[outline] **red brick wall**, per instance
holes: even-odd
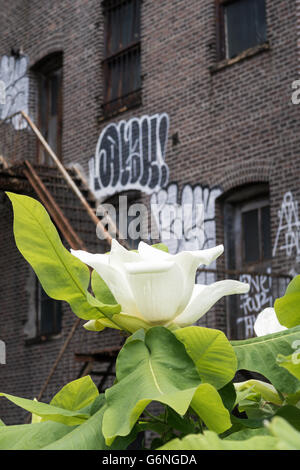
[[[170,170],[170,182],[177,182],[181,190],[184,184],[218,186],[225,192],[246,183],[268,182],[270,189],[272,240],[274,244],[278,226],[278,211],[285,193],[292,190],[295,200],[300,201],[299,177],[300,173],[300,108],[291,103],[291,86],[299,71],[299,0],[266,0],[269,49],[216,70],[216,33],[214,1],[200,0],[144,1],[142,8],[141,42],[142,58],[142,105],[107,120],[102,113],[103,78],[101,68],[103,56],[103,21],[100,0],[65,0],[48,2],[12,0],[1,8],[0,28],[3,32],[0,47],[0,55],[9,55],[12,47],[21,48],[28,57],[31,67],[43,57],[54,51],[63,50],[64,57],[63,70],[63,159],[64,163],[78,162],[87,170],[88,161],[94,153],[99,133],[109,122],[165,112],[171,117],[166,160]],[[6,392],[31,398],[37,396],[44,380],[75,318],[66,307],[62,336],[56,340],[34,345],[25,345],[23,329],[26,318],[26,294],[24,290],[28,268],[15,247],[12,235],[12,217],[9,202],[1,206],[0,240],[1,289],[0,304],[0,338],[7,343],[7,366],[0,366],[0,389]],[[98,335],[79,328],[50,383],[44,399],[49,399],[64,383],[75,378],[80,368],[74,362],[74,352],[86,352],[109,345],[120,339],[118,334],[107,331]],[[287,272],[292,268],[297,269],[296,256],[289,257],[279,250],[271,265],[274,272]],[[0,399],[0,417],[9,424],[20,421],[21,414],[17,408]],[[30,115],[36,120],[36,84],[30,71]],[[216,313],[210,317],[209,325],[226,330],[226,322],[223,314]],[[222,212],[217,209],[217,241],[223,243]],[[29,138],[26,154],[27,158],[34,159],[34,146]],[[177,132],[180,142],[173,146],[171,136]],[[19,152],[19,159],[24,158],[24,152]]]

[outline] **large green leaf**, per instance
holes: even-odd
[[[58,440],[54,441],[44,448],[44,450],[125,450],[131,442],[135,439],[140,429],[138,427],[131,432],[127,437],[117,437],[111,447],[107,446],[102,432],[102,427],[103,415],[106,409],[106,405],[105,404],[82,425],[78,426],[69,433]]]
[[[300,275],[298,275],[290,282],[287,288],[284,296],[276,300],[274,304],[275,311],[279,321],[282,325],[288,327],[286,328],[291,328],[295,326],[300,325]]]
[[[278,440],[276,437],[266,436],[261,436],[261,435],[244,440],[223,440],[219,438],[217,434],[211,431],[205,431],[203,434],[191,435],[185,437],[181,440],[179,439],[175,439],[156,450],[234,450],[274,450],[277,448]]]
[[[72,431],[74,427],[55,422],[48,421],[41,423],[6,426],[0,426],[0,450],[39,450],[55,441],[60,439],[64,436]]]
[[[275,417],[268,426],[269,432],[278,439],[277,448],[281,450],[300,450],[300,433],[295,429],[284,419],[280,417]]]
[[[300,353],[294,352],[293,354],[289,356],[285,356],[281,354],[278,355],[277,360],[277,364],[281,367],[285,368],[287,370],[294,376],[299,380],[300,380],[300,363],[299,356],[300,358]]]
[[[17,246],[24,257],[32,266],[40,281],[46,293],[51,297],[57,300],[63,300],[69,303],[74,313],[82,319],[97,319],[115,313],[119,313],[122,308],[118,305],[112,305],[104,304],[98,299],[97,305],[92,307],[87,299],[90,274],[88,267],[72,254],[64,247],[56,230],[46,210],[37,200],[30,197],[7,192],[12,203],[14,212],[14,233]]]
[[[101,431],[102,420],[105,407],[102,407],[91,417],[83,424],[77,427],[69,433],[58,440],[56,440],[44,448],[46,450],[103,450],[108,449],[105,443],[103,435]]]
[[[36,415],[41,417],[46,420],[56,421],[70,426],[81,424],[87,419],[89,418],[89,414],[79,411],[74,411],[62,408],[33,400],[22,398],[16,397],[12,395],[4,393],[0,393],[0,395],[6,398],[18,406]]]
[[[233,348],[223,332],[217,330],[195,326],[185,328],[174,331],[175,336],[185,345],[186,350],[192,359],[196,366],[202,381],[209,383],[218,389],[224,386],[233,379],[237,368],[237,359]]]
[[[293,345],[294,341],[300,339],[300,326],[269,335],[238,341],[231,342],[238,359],[238,370],[244,369],[260,373],[270,381],[276,389],[284,393],[296,393],[300,388],[300,382],[286,370],[277,364],[276,359],[278,354],[289,355],[294,352]]]
[[[186,352],[184,345],[167,329],[163,327],[154,327],[146,332],[140,330],[129,338],[119,354],[116,364],[116,371],[117,383],[105,392],[108,409],[105,412],[103,422],[103,432],[107,443],[111,443],[115,436],[123,436],[128,434],[144,409],[153,400],[166,404],[181,415],[185,413],[194,398],[193,406],[205,423],[208,419],[209,411],[211,415],[206,424],[212,429],[222,432],[231,426],[228,412],[223,405],[221,399],[217,400],[217,391],[210,385],[201,383],[197,370],[192,360]]]
[[[96,386],[92,380],[90,376],[85,376],[69,383],[62,388],[52,399],[50,403],[53,406],[75,411],[80,410],[84,408],[93,403],[98,396],[99,392]]]

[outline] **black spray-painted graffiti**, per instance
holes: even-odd
[[[149,194],[160,189],[168,183],[169,171],[165,161],[165,155],[167,143],[169,124],[169,116],[165,113],[138,118],[133,118],[128,121],[121,120],[118,124],[114,123],[109,124],[102,132],[97,143],[95,155],[89,162],[90,186],[96,197],[100,200],[116,193],[131,189],[137,189]]]
[[[273,256],[276,256],[277,249],[284,250],[287,257],[291,257],[293,254],[300,255],[300,225],[298,207],[298,202],[294,200],[292,192],[288,192],[284,195],[280,210],[278,212],[279,224],[273,249]],[[283,234],[283,242],[279,247],[280,235]]]
[[[199,250],[213,247],[216,245],[215,200],[222,193],[221,189],[217,187],[211,188],[204,186],[198,185],[194,187],[188,184],[184,186],[180,196],[177,183],[172,183],[166,189],[162,189],[151,196],[151,204],[152,212],[155,218],[161,241],[167,245],[170,253],[174,254],[183,250]],[[197,283],[205,283],[214,282],[214,273],[206,273],[204,278],[204,274],[200,273],[197,277]],[[215,262],[210,265],[211,270],[215,268]]]
[[[1,92],[0,119],[4,119],[13,114],[22,110],[28,113],[29,83],[29,78],[26,76],[28,64],[28,58],[24,56],[19,58],[3,56],[0,61],[0,83],[2,83]],[[27,128],[27,122],[18,115],[12,118],[12,124],[16,130]]]
[[[254,336],[254,324],[257,316],[263,309],[273,306],[272,283],[272,277],[265,274],[260,275],[242,274],[239,279],[242,282],[250,284],[250,289],[248,293],[240,295],[240,304],[241,316],[237,318],[237,326],[242,325],[244,328],[243,336],[247,338]],[[269,275],[271,271],[269,267],[266,271]]]

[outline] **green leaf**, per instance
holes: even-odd
[[[99,301],[93,309],[87,299],[87,291],[90,280],[90,273],[88,267],[72,254],[64,247],[54,226],[46,210],[37,200],[29,197],[6,192],[13,205],[14,215],[14,232],[16,244],[19,250],[35,271],[46,293],[51,297],[57,300],[63,300],[69,303],[74,313],[80,318],[88,320],[101,318],[108,314],[120,313],[121,307],[103,304]]]
[[[205,383],[198,387],[192,399],[191,406],[193,409],[204,422],[208,428],[218,433],[219,434],[230,428],[231,426],[230,416],[228,410],[224,406],[221,398],[216,389],[212,385]]]
[[[47,421],[48,422],[8,426],[0,426],[0,450],[37,450],[41,449],[55,441],[60,439],[67,434],[71,432],[75,428],[64,424]]]
[[[219,438],[217,434],[211,431],[204,431],[204,434],[191,435],[184,437],[182,440],[178,439],[174,439],[156,450],[275,450],[277,447],[278,439],[270,436],[258,436],[245,440],[223,440]]]
[[[156,243],[158,244],[153,244],[152,247],[168,253],[169,251],[168,247],[166,247],[168,246],[162,243]]]
[[[110,447],[106,445],[102,430],[103,415],[106,409],[106,404],[104,403],[102,407],[82,425],[76,427],[69,433],[60,439],[55,441],[44,448],[44,450],[123,450],[127,448],[130,443],[134,441],[139,431],[138,427],[132,430],[132,431],[128,436],[116,438],[112,446]]]
[[[218,330],[195,326],[185,328],[174,331],[175,336],[183,343],[186,349],[196,366],[202,381],[212,384],[217,389],[224,387],[229,382],[233,379],[237,368],[237,359],[233,348],[224,333]]]
[[[185,414],[197,390],[205,390],[207,394],[199,392],[199,399],[194,403],[197,409],[204,409],[203,398],[208,402],[207,409],[211,406],[207,393],[211,393],[214,388],[208,384],[202,384],[195,366],[186,352],[184,345],[167,329],[163,327],[154,327],[146,332],[139,331],[129,338],[119,354],[116,364],[116,371],[117,383],[105,392],[106,400],[108,407],[104,414],[103,425],[103,432],[107,443],[111,443],[115,436],[123,436],[128,434],[140,415],[149,403],[154,400],[166,404],[181,415]],[[209,411],[217,413],[221,407],[225,416],[227,412],[222,403],[214,403],[214,408]],[[229,416],[217,424],[218,429],[230,427]]]
[[[236,399],[237,398],[235,388],[233,383],[229,381],[229,383],[225,385],[225,386],[218,390],[218,392],[220,395],[224,405],[227,410],[232,411],[235,405]]]
[[[284,393],[296,393],[300,388],[300,382],[287,371],[276,363],[277,354],[289,355],[294,351],[292,345],[296,339],[300,339],[300,326],[269,335],[238,341],[231,342],[238,359],[238,370],[243,369],[259,373],[268,379],[276,389]]]
[[[277,357],[277,364],[281,367],[285,368],[287,370],[294,376],[298,379],[300,380],[300,361],[299,359],[300,353],[295,352],[291,355],[287,356],[280,354]]]
[[[275,311],[279,321],[284,327],[291,328],[300,325],[300,275],[298,275],[290,282],[287,288],[284,296],[276,300],[274,304]]]
[[[236,383],[234,384],[236,391],[240,393],[248,390],[248,394],[243,395],[243,399],[246,399],[256,394],[260,395],[261,398],[267,402],[270,402],[277,405],[282,405],[282,400],[279,395],[275,388],[270,384],[259,380],[251,379],[244,382]]]
[[[44,403],[33,400],[26,399],[13,396],[9,394],[4,393],[0,393],[0,395],[6,398],[18,406],[32,413],[45,419],[62,423],[71,426],[81,424],[87,419],[89,418],[89,414],[78,411],[74,411],[61,408]]]
[[[226,437],[225,439],[228,440],[243,441],[252,438],[252,437],[269,435],[269,433],[266,427],[262,427],[254,429],[247,428],[249,429],[243,429],[237,432],[235,432]]]
[[[112,293],[105,282],[95,270],[92,271],[91,280],[91,286],[94,293],[95,297],[99,300],[104,304],[111,305],[117,305],[117,302],[114,297]]]
[[[190,419],[186,417],[181,416],[177,413],[171,408],[167,406],[167,422],[172,428],[177,430],[184,434],[188,434],[192,433],[196,431],[195,426],[195,422]]]
[[[287,421],[280,417],[275,417],[268,426],[269,432],[278,439],[278,449],[283,450],[300,450],[300,433],[293,428]]]
[[[84,323],[84,327],[89,331],[102,331],[106,327],[118,329],[123,329],[131,333],[138,331],[139,329],[143,329],[147,330],[153,326],[140,319],[136,317],[125,314],[119,313],[121,314],[116,314],[111,316],[111,320],[104,318],[97,320],[91,320],[85,324]]]
[[[287,405],[281,407],[278,411],[276,411],[275,415],[283,418],[298,431],[300,431],[300,409],[295,406]]]
[[[77,427],[69,433],[58,440],[50,444],[43,449],[47,450],[107,450],[108,448],[105,443],[101,428],[104,410],[105,410],[105,406],[99,410],[83,424]]]
[[[99,392],[96,386],[89,375],[83,377],[69,383],[62,388],[53,398],[49,404],[53,406],[75,411],[79,410],[86,407],[92,403],[99,396]]]

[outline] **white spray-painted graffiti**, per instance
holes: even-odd
[[[222,192],[220,188],[211,188],[199,185],[193,187],[188,184],[184,186],[180,197],[177,183],[172,183],[166,189],[162,189],[151,196],[151,205],[160,236],[161,241],[168,246],[170,253],[173,254],[183,250],[198,250],[212,247],[216,245],[215,206],[215,200]],[[214,273],[199,273],[197,277],[197,283],[206,283],[215,282]],[[215,268],[215,262],[210,265],[211,270]]]
[[[254,335],[254,325],[257,315],[265,308],[273,306],[272,283],[272,277],[268,275],[262,274],[253,275],[251,274],[242,274],[239,278],[240,281],[250,284],[250,288],[249,293],[243,294],[239,297],[240,303],[241,316],[237,318],[237,327],[241,326],[244,330],[242,336],[246,338],[253,337]],[[267,268],[267,274],[271,274],[271,269]]]
[[[165,161],[165,155],[167,143],[169,124],[169,116],[165,113],[138,118],[133,118],[128,121],[121,120],[118,124],[112,123],[105,127],[99,138],[96,148],[95,156],[89,161],[90,181],[90,187],[99,201],[119,192],[131,189],[137,189],[149,194],[153,193],[168,184],[169,171]]]
[[[273,249],[273,258],[276,254],[277,250],[284,250],[287,257],[291,257],[293,253],[294,254],[300,256],[300,225],[298,207],[298,202],[294,200],[292,192],[288,192],[284,195],[280,210],[278,212],[279,224]],[[279,245],[281,234],[283,234],[283,241],[281,245]]]
[[[19,58],[3,56],[0,61],[0,82],[5,83],[5,91],[2,93],[5,98],[1,107],[0,108],[0,118],[4,119],[9,116],[22,110],[28,113],[29,81],[28,77],[26,76],[28,64],[28,58],[24,56]],[[12,119],[12,123],[15,129],[18,130],[28,127],[26,121],[18,116],[14,116]]]

